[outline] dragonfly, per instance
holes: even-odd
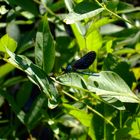
[[[71,64],[67,65],[68,66],[64,69],[65,68],[61,69],[65,72],[63,73],[76,72],[84,74],[90,75],[90,73],[83,72],[77,71],[80,70],[84,70],[88,68],[94,61],[96,57],[96,55],[95,51],[91,51],[89,52],[79,59],[75,61]]]

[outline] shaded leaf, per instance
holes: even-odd
[[[30,80],[35,84],[46,94],[48,99],[53,101],[54,106],[58,105],[57,104],[57,100],[56,97],[57,91],[53,92],[51,87],[49,83],[48,77],[47,77],[46,73],[30,61],[27,57],[19,55],[17,55],[13,53],[8,50],[7,51],[11,58],[9,58],[9,63],[10,63],[20,69],[24,71],[27,75]]]
[[[14,5],[21,6],[23,9],[28,11],[35,15],[38,15],[38,10],[37,6],[35,2],[31,0],[23,0],[25,1],[21,0],[15,0],[17,1],[13,0],[8,0],[8,2],[12,5]]]
[[[24,113],[21,109],[16,103],[13,97],[13,96],[6,92],[0,89],[0,95],[2,95],[8,102],[11,106],[13,111],[14,111],[17,116],[22,123],[25,124],[24,120],[25,118],[25,114],[26,116],[25,111]]]
[[[45,15],[40,23],[38,31],[36,37],[35,55],[35,58],[37,65],[41,67],[47,74],[50,73],[53,67],[55,58],[55,50],[54,41],[49,28],[48,20],[46,16]]]
[[[46,103],[47,105],[47,98],[45,98],[44,94],[40,94],[36,100],[34,102],[31,109],[30,110],[26,115],[25,121],[28,126],[28,130],[29,128],[30,130],[34,128],[39,122],[42,117],[43,119],[43,113],[44,115],[43,108],[43,107]],[[47,120],[47,112],[45,112],[45,116]]]

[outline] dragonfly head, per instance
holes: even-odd
[[[73,69],[71,65],[68,65],[65,70],[66,74],[68,72],[71,72]]]
[[[65,73],[72,72],[73,70],[72,66],[70,65],[69,64],[66,68],[62,68],[62,71]]]

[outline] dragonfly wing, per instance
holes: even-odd
[[[76,61],[72,64],[72,68],[75,70],[80,69],[78,70],[83,69],[87,69],[94,61],[96,57],[96,53],[93,51],[92,51],[88,53],[78,60]]]

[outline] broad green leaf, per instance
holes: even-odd
[[[89,113],[83,110],[81,110],[77,108],[74,106],[67,104],[63,104],[64,107],[69,110],[69,114],[70,114],[76,118],[78,119],[76,120],[79,120],[84,126],[89,127],[91,124],[92,115],[91,114],[87,114]]]
[[[93,11],[88,12],[83,14],[79,14],[74,12],[69,13],[64,20],[65,23],[68,24],[72,24],[77,22],[78,21],[84,20],[84,19],[93,17],[97,15],[103,11],[105,9],[103,8],[99,8]]]
[[[126,139],[124,138],[129,137],[131,139],[132,139],[136,140],[134,139],[138,140],[140,137],[139,129],[140,121],[140,117],[138,116],[132,117],[128,116],[128,119],[125,124],[123,128],[119,129],[116,133],[117,134],[115,134],[117,139]]]
[[[7,63],[5,64],[0,66],[0,78],[4,76],[16,68],[12,65]]]
[[[12,109],[15,113],[19,119],[23,124],[25,124],[24,120],[25,118],[25,114],[26,116],[25,111],[24,113],[21,109],[16,103],[13,96],[10,94],[0,89],[0,95],[1,95],[7,100],[10,105]]]
[[[91,33],[87,36],[86,37],[86,46],[88,50],[93,50],[97,52],[102,45],[102,39],[101,34],[100,34],[98,29],[96,29],[91,32],[93,33]]]
[[[104,17],[100,19],[91,23],[87,31],[86,36],[88,36],[91,32],[92,34],[92,31],[96,29],[96,30],[103,26],[103,25],[110,24],[108,23],[116,21],[116,19],[112,19],[105,17]]]
[[[30,80],[40,88],[43,93],[45,93],[49,101],[53,103],[54,106],[58,105],[57,104],[57,99],[56,97],[57,91],[54,92],[54,89],[52,89],[52,85],[49,84],[49,81],[47,76],[45,72],[34,64],[26,57],[21,55],[17,55],[13,53],[8,50],[7,51],[7,52],[11,58],[8,59],[9,63],[11,63],[11,64],[25,72]]]
[[[79,89],[86,92],[91,92],[90,88],[89,90],[85,87],[89,87],[91,86],[89,85],[93,83],[91,81],[90,84],[88,82],[85,78],[85,81],[79,74],[73,73],[67,73],[69,74],[65,74],[57,77],[57,81],[58,79],[61,83],[62,84],[70,87],[73,88]],[[125,108],[123,104],[123,103],[113,96],[105,96],[101,95],[102,98],[104,101],[106,103],[114,107],[115,108],[117,108],[119,110],[125,110]],[[98,99],[100,98],[98,96],[96,96],[101,94],[96,93],[98,94],[91,94],[95,96],[92,97]],[[93,77],[97,78],[101,75],[100,74],[96,76],[91,76],[91,77],[95,78]],[[96,82],[97,82],[98,85],[99,80],[98,82],[98,78]],[[110,89],[108,89],[109,91],[110,93]]]
[[[124,9],[119,9],[117,12],[118,14],[123,13],[123,14],[126,13],[131,13],[132,15],[132,12],[140,11],[140,7],[132,7],[134,8]]]
[[[7,48],[12,52],[14,52],[15,51],[17,47],[17,43],[10,37],[9,38],[8,34],[4,35],[0,40],[0,51],[6,53],[7,52],[6,49]],[[6,55],[5,53],[5,57],[8,57],[7,53]]]
[[[130,121],[128,125],[127,123],[127,127],[130,127],[131,129],[128,134],[132,136],[131,137],[135,139],[139,139],[140,137],[139,129],[140,121],[140,117],[138,116],[137,116],[131,120],[131,123]]]
[[[38,9],[37,5],[34,1],[30,0],[23,0],[25,1],[21,0],[8,0],[8,2],[12,5],[16,5],[22,7],[23,9],[28,11],[35,15],[38,15]]]
[[[36,37],[35,55],[35,59],[38,66],[42,68],[47,74],[50,73],[54,65],[55,55],[55,50],[54,41],[49,28],[48,20],[46,16],[45,15],[40,23],[38,31]]]
[[[76,109],[78,110],[71,110],[69,113],[80,121],[84,126],[89,127],[91,123],[92,115],[91,115],[84,111],[80,110]]]
[[[92,140],[97,140],[96,137],[95,132],[95,130],[92,123],[91,126],[89,128],[88,134]]]
[[[85,48],[89,50],[93,50],[97,52],[100,47],[101,47],[102,43],[102,39],[98,29],[96,28],[89,33],[86,33],[90,30],[86,31],[86,29],[83,25],[82,27],[82,24],[79,22],[76,23],[71,25],[72,29],[77,40],[78,44],[80,48],[80,50],[85,49]]]
[[[108,40],[110,41],[106,42],[105,48],[106,48],[107,53],[112,53],[113,51],[112,47],[113,41],[114,40]]]
[[[3,83],[3,86],[7,88],[8,87],[15,85],[21,82],[27,81],[27,78],[26,78],[22,76],[17,76],[10,78]],[[10,63],[10,65],[11,65],[11,64]]]
[[[57,37],[56,40],[57,44],[56,45],[56,52],[59,52],[59,54],[56,53],[55,63],[54,65],[53,72],[58,72],[63,66],[71,61],[75,55],[77,48],[75,40],[74,40],[71,38],[64,36],[60,36],[62,37]],[[67,53],[70,52],[72,53]]]
[[[67,86],[78,88],[83,90],[86,89],[86,84],[84,80],[79,74],[75,73],[66,73],[68,74],[64,74],[62,75],[57,77],[57,81],[58,80],[61,82],[63,82],[61,83]]]
[[[117,46],[115,47],[121,47],[127,45],[133,45],[137,43],[138,42],[139,42],[140,31],[138,32],[133,36],[127,38],[119,42],[117,42]]]
[[[35,35],[36,31],[34,30],[32,30],[26,33],[23,33],[25,34],[21,36],[19,42],[18,41],[18,46],[16,51],[20,54],[24,52],[26,52],[28,54],[27,52],[29,51],[27,50],[32,48],[32,45],[31,44],[33,43],[32,38],[35,38]]]
[[[85,29],[81,24],[82,23],[77,22],[77,23],[71,25],[73,32],[76,38],[78,44],[80,48],[80,50],[84,49],[86,46],[85,38],[84,37],[86,32]]]
[[[48,7],[54,12],[59,10],[65,7],[64,1],[57,1]]]
[[[112,24],[111,23],[103,26],[102,26],[100,30],[101,34],[105,35],[109,34],[118,33],[119,31],[123,31],[124,29],[124,27],[118,25]],[[111,29],[111,30],[110,31],[110,29]]]
[[[119,55],[127,54],[130,55],[138,52],[134,49],[130,48],[122,48],[124,49],[120,49],[114,52],[114,54]]]
[[[138,68],[132,68],[132,72],[133,71],[135,76],[137,80],[140,79],[140,67],[136,67]]]
[[[78,138],[83,134],[85,134],[86,130],[85,132],[85,127],[79,123],[79,121],[72,116],[68,114],[64,115],[58,120],[58,121],[66,127],[72,128],[71,129],[70,134],[70,138],[71,136],[77,138]]]
[[[16,97],[16,101],[19,107],[22,107],[20,108],[24,107],[28,100],[31,95],[32,89],[32,83],[29,81],[25,82],[20,86],[20,88],[17,93]]]
[[[102,69],[105,71],[111,71],[115,72],[120,75],[123,79],[128,85],[130,87],[130,89],[135,81],[136,81],[133,73],[132,72],[131,70],[130,72],[130,64],[126,62],[118,62],[120,61],[116,58],[118,57],[113,56],[112,54],[108,54],[108,56],[104,59],[104,63]]]
[[[25,120],[24,120],[27,125],[28,125],[28,129],[30,129],[30,130],[34,128],[39,122],[43,117],[44,113],[45,115],[46,120],[48,116],[46,115],[48,115],[46,111],[44,110],[43,109],[43,105],[44,107],[47,103],[47,100],[45,96],[43,95],[45,94],[40,94],[33,103],[31,109],[26,115],[26,116]]]
[[[104,96],[106,97],[102,96],[102,99],[109,105],[119,110],[125,110],[126,109],[122,102],[117,99],[113,97],[111,97],[107,96],[109,97]]]
[[[139,7],[136,7],[131,4],[121,1],[120,0],[117,8],[117,13],[120,13],[118,14],[122,13],[125,14],[123,13],[127,13],[135,11],[139,9]]]
[[[87,13],[96,9],[100,8],[98,4],[94,1],[87,1],[83,0],[83,1],[74,5],[74,10],[76,13],[80,13],[81,14]]]
[[[116,73],[109,71],[103,71],[99,73],[99,76],[91,76],[89,77],[88,86],[89,91],[96,92],[96,94],[102,97],[108,97],[112,98],[112,97],[117,99],[118,100],[122,102],[135,103],[140,103],[140,99],[132,92],[128,86],[124,81],[124,80],[119,77]]]

